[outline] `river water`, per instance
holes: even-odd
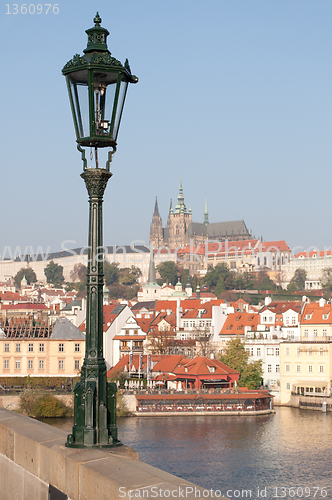
[[[322,412],[282,407],[276,409],[276,414],[260,416],[228,416],[146,417],[118,418],[119,440],[137,450],[140,460],[190,481],[207,489],[217,490],[230,498],[318,498],[332,499],[332,413],[323,414]],[[69,431],[71,423],[67,422],[66,427]]]

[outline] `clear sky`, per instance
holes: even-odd
[[[104,244],[120,246],[139,239],[147,244],[156,195],[164,225],[171,198],[176,201],[181,176],[186,205],[192,208],[194,222],[203,222],[204,201],[207,194],[210,222],[244,219],[255,236],[270,240],[285,239],[291,248],[297,246],[323,248],[331,245],[331,161],[332,73],[331,58],[332,36],[332,0],[118,0],[58,0],[59,13],[46,12],[46,4],[27,4],[33,14],[14,14],[16,4],[1,2],[0,37],[2,51],[0,88],[1,118],[1,202],[0,255],[6,245],[60,250],[63,240],[69,248],[87,244],[88,210],[87,192],[80,176],[82,165],[76,146],[73,125],[62,67],[76,53],[82,54],[88,40],[84,30],[91,27],[97,9],[104,25],[109,31],[108,48],[122,63],[128,57],[133,73],[139,77],[139,83],[129,88],[112,167],[113,176],[106,189],[104,207]],[[37,15],[37,5],[43,5],[43,12]]]

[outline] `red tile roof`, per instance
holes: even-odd
[[[259,320],[259,315],[256,313],[238,312],[230,313],[227,317],[225,322],[219,334],[220,335],[245,335],[245,327],[249,327],[253,330],[256,330]]]
[[[319,306],[319,303],[309,303],[311,304],[306,304],[302,314],[301,325],[328,324],[326,325],[332,324],[331,304],[326,304],[322,307]]]
[[[231,368],[220,361],[215,359],[210,359],[206,357],[202,356],[198,356],[193,359],[186,362],[188,363],[178,365],[174,370],[174,374],[202,375],[210,375],[213,373],[214,375],[239,374],[239,372]],[[210,370],[214,369],[214,371]]]

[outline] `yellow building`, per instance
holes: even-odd
[[[332,351],[331,346],[332,342],[329,340],[304,341],[285,341],[280,344],[280,401],[283,405],[289,402],[292,394],[319,396],[322,395],[330,395],[331,391],[332,368]]]
[[[61,318],[57,320],[50,338],[38,337],[25,337],[7,338],[3,332],[0,337],[0,376],[44,376],[73,377],[77,376],[82,365],[85,353],[85,335],[66,318]]]

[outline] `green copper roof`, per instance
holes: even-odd
[[[184,198],[182,184],[182,178],[180,178],[180,185],[179,189],[178,202],[175,208],[174,214],[182,213],[188,213],[187,210],[187,209],[184,203]]]

